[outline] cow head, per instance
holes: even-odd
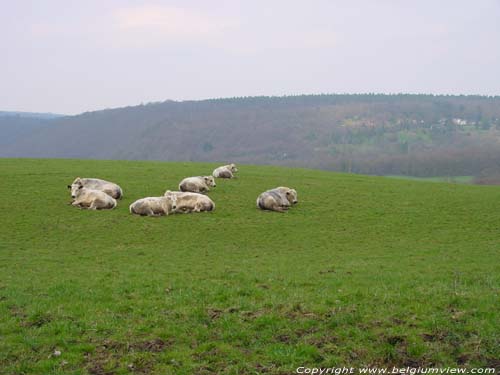
[[[238,170],[235,164],[233,163],[229,165],[229,167],[233,173],[238,172]]]
[[[297,193],[295,189],[290,189],[288,190],[287,190],[285,194],[286,194],[287,200],[292,204],[298,204]]]
[[[164,195],[165,198],[167,198],[167,202],[168,202],[170,207],[169,208],[171,207],[172,208],[168,210],[168,212],[176,210],[177,206],[177,195],[172,192],[169,190],[167,190]]]
[[[73,199],[76,198],[77,195],[79,190],[83,188],[83,182],[82,182],[80,177],[77,177],[70,186],[69,184],[67,188],[71,189],[71,196]]]
[[[216,187],[216,185],[215,180],[213,176],[204,176],[203,178],[206,185],[212,187]]]

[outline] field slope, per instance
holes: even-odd
[[[499,340],[500,188],[422,182],[273,167],[242,166],[237,180],[220,181],[210,195],[217,205],[216,212],[155,218],[136,217],[128,214],[128,204],[140,197],[162,194],[167,188],[174,189],[182,177],[210,173],[215,164],[107,161],[0,159],[0,373],[5,374],[221,374],[290,373],[298,366],[355,366],[359,365],[440,366],[445,365],[498,366]],[[66,186],[76,176],[99,177],[115,181],[123,187],[125,196],[116,210],[98,212],[82,211],[67,205],[69,196]],[[281,185],[297,188],[300,204],[285,214],[265,212],[255,209],[255,198],[262,190]]]

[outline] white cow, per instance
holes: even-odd
[[[213,211],[215,208],[215,203],[207,196],[202,194],[189,192],[170,192],[168,191],[164,194],[172,194],[176,196],[177,202],[175,212],[178,213],[186,213],[208,211]]]
[[[94,178],[82,178],[78,177],[73,181],[72,185],[68,185],[68,188],[72,189],[75,186],[83,186],[83,187],[102,191],[109,195],[115,199],[121,199],[123,196],[123,192],[120,186],[112,182],[100,179]]]
[[[161,197],[148,197],[140,199],[136,201],[129,206],[130,213],[139,215],[144,216],[167,216],[174,213],[176,208],[177,197],[168,191]]]
[[[107,194],[99,190],[91,189],[85,187],[81,186],[75,186],[72,188],[71,195],[74,200],[71,204],[76,207],[84,209],[98,210],[99,209],[111,209],[115,208],[117,204],[116,200]]]
[[[210,191],[210,187],[216,187],[215,179],[211,176],[199,176],[195,177],[189,177],[182,180],[179,185],[179,190],[183,192],[205,193]]]
[[[270,210],[280,212],[284,212],[290,208],[292,204],[298,204],[297,194],[296,190],[286,187],[278,187],[262,193],[257,199],[257,207],[266,210]]]
[[[235,178],[234,174],[239,171],[234,163],[226,165],[222,166],[219,167],[214,170],[212,175],[217,178]]]

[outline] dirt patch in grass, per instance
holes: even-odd
[[[92,353],[87,353],[85,356],[86,368],[89,373],[93,375],[113,375],[116,373],[117,365],[115,364],[110,365],[111,361],[117,356],[103,347],[99,347]]]
[[[210,308],[207,310],[207,314],[210,320],[215,320],[221,317],[222,315],[227,314],[231,314],[240,311],[240,307],[238,307],[233,306],[223,310],[216,308]]]
[[[496,374],[500,373],[500,359],[490,359],[486,361],[485,367],[488,368],[494,368]]]
[[[126,354],[132,352],[141,352],[158,353],[164,351],[173,344],[173,340],[164,340],[160,338],[153,339],[129,343],[125,343],[113,340],[105,340],[96,346],[94,351],[85,355],[85,366],[90,374],[95,375],[114,375],[119,369],[119,363],[121,358]],[[146,374],[150,373],[154,362],[151,360],[143,358],[138,358],[131,363],[127,365],[129,371],[140,374]]]
[[[330,269],[327,269],[319,271],[319,274],[322,274],[335,273],[335,270],[332,268],[328,268]]]
[[[391,335],[389,336],[382,336],[381,341],[388,344],[394,348],[394,354],[388,357],[387,356],[377,365],[389,366],[393,366],[416,367],[428,367],[434,364],[426,358],[422,357],[417,358],[408,353],[408,342],[406,337],[399,335]]]
[[[32,316],[24,320],[21,324],[22,326],[27,327],[34,327],[38,328],[51,322],[53,319],[51,315],[44,313],[37,313]]]
[[[130,344],[130,348],[136,351],[142,351],[155,353],[160,352],[171,346],[173,344],[173,340],[169,340],[165,341],[159,338],[154,339],[141,342]]]
[[[16,318],[22,319],[24,320],[27,316],[27,315],[22,308],[14,305],[15,306],[11,306],[8,308],[10,313],[11,317]]]
[[[287,334],[282,334],[275,337],[276,341],[283,343],[290,343],[296,340],[289,335]]]
[[[306,339],[305,338],[305,343],[313,346],[319,349],[321,349],[328,345],[335,344],[333,343],[338,343],[338,339],[336,336],[328,335],[321,335],[323,336],[310,337]]]
[[[429,342],[441,342],[445,340],[449,335],[449,333],[444,331],[436,331],[438,332],[428,333],[424,333],[420,336],[422,337],[424,341]]]
[[[258,310],[254,311],[242,311],[241,310],[240,315],[244,321],[251,321],[256,319],[266,314],[267,312],[264,310]]]

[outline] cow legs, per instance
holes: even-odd
[[[145,213],[148,216],[157,216],[151,208],[148,208]]]
[[[281,212],[287,212],[287,208],[280,206],[275,206],[272,208],[274,211]]]
[[[69,204],[71,204],[71,205],[80,209],[83,209],[84,207],[83,205],[82,207],[82,202],[77,200],[75,200]]]
[[[100,207],[98,207],[98,203],[97,200],[96,200],[92,201],[92,202],[89,207],[90,210],[96,210]]]

